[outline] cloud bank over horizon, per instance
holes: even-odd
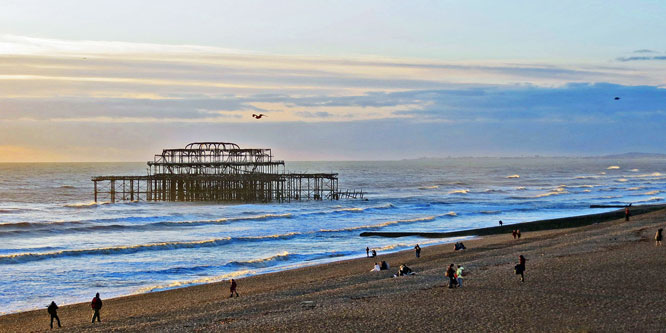
[[[0,40],[0,161],[112,161],[145,160],[161,148],[182,146],[191,141],[230,141],[246,146],[272,147],[286,160],[400,159],[427,156],[499,156],[537,154],[573,155],[614,153],[628,151],[664,152],[666,116],[666,68],[643,61],[610,60],[606,63],[562,63],[554,61],[444,61],[368,56],[343,57],[331,56],[275,55],[206,46],[48,39],[5,35]],[[259,121],[249,117],[253,112],[269,115]],[[658,57],[650,48],[633,52]]]

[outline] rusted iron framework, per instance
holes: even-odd
[[[291,173],[285,171],[284,161],[274,160],[270,149],[253,149],[241,148],[234,143],[216,142],[195,142],[181,149],[164,149],[161,154],[155,155],[153,161],[148,162],[148,174],[144,176],[103,176],[93,177],[95,201],[107,199],[111,202],[122,201],[180,201],[261,202],[303,200],[336,200],[342,198],[363,198],[363,192],[339,192],[337,173]]]

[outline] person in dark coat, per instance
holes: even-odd
[[[374,250],[371,250],[372,256],[373,258],[377,256],[376,250],[372,249]]]
[[[94,312],[91,323],[94,323],[96,318],[98,322],[101,322],[100,316],[99,312],[103,305],[99,293],[96,293],[96,296],[92,299],[91,306]]]
[[[421,249],[419,245],[417,243],[415,247],[414,246],[415,252],[415,254],[416,258],[420,258]]]
[[[234,293],[236,294],[236,297],[239,297],[239,295],[236,290],[237,286],[237,284],[235,280],[233,279],[231,279],[230,284],[230,298],[233,297]]]
[[[519,262],[515,267],[515,272],[516,274],[521,276],[521,282],[524,282],[524,275],[526,259],[525,258],[523,255],[520,255],[519,258]]]
[[[370,251],[368,246],[367,248],[366,246],[366,257],[370,257],[369,252]]]
[[[58,307],[54,301],[52,301],[50,305],[47,308],[47,310],[50,315],[51,320],[50,321],[50,327],[52,330],[53,326],[53,320],[55,319],[57,322],[59,329],[61,326],[61,325],[57,312]]]
[[[380,269],[383,270],[388,270],[389,268],[389,264],[385,261],[381,261]]]
[[[449,279],[449,283],[448,288],[454,288],[456,285],[457,287],[457,281],[455,276],[456,272],[455,267],[454,269],[454,264],[450,264],[450,265],[446,272],[446,275]]]

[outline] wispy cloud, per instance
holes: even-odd
[[[653,140],[627,138],[626,143],[642,143],[655,149],[664,145],[663,126],[666,121],[663,103],[666,69],[648,62],[637,64],[574,64],[495,61],[462,62],[374,57],[321,57],[257,54],[233,50],[196,46],[49,40],[4,35],[0,40],[0,137],[2,151],[19,156],[44,156],[43,151],[69,147],[64,155],[50,156],[49,160],[141,160],[163,146],[198,140],[224,140],[290,147],[284,158],[318,158],[319,147],[328,147],[327,158],[385,158],[399,152],[416,157],[443,151],[464,154],[466,150],[478,153],[502,151],[515,153],[599,149],[609,142],[619,146],[625,144],[614,139],[626,124],[643,137],[657,137]],[[249,116],[253,113],[269,114],[259,121]],[[584,134],[595,132],[593,139]],[[409,143],[399,138],[410,137]]]
[[[632,56],[630,57],[619,57],[615,59],[622,62],[639,61],[661,61],[666,60],[666,56]]]

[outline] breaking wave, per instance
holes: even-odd
[[[448,216],[453,217],[458,215],[454,212],[449,212],[449,213],[436,216],[431,216],[409,219],[397,220],[389,221],[377,224],[356,226],[344,228],[334,229],[320,229],[319,232],[328,233],[333,232],[337,232],[354,231],[368,229],[377,229],[392,225],[407,223],[411,223],[428,221],[432,221],[438,218]]]
[[[653,197],[643,200],[635,201],[635,203],[646,203],[651,202],[662,201],[665,199],[662,197]]]
[[[450,194],[468,194],[469,192],[469,190],[467,189],[462,189],[458,190],[453,190],[447,193]]]
[[[611,166],[607,167],[607,170],[615,170],[620,169],[620,166],[612,165],[614,166]]]
[[[63,205],[64,207],[73,208],[94,208],[99,206],[106,205],[110,204],[112,202],[96,202],[92,201],[90,202],[76,203]]]
[[[242,270],[217,276],[205,277],[198,279],[183,281],[178,281],[160,285],[155,285],[141,288],[135,291],[138,294],[161,290],[171,289],[179,287],[201,284],[207,283],[218,282],[228,279],[234,278],[238,278],[255,274],[258,272],[251,270]]]
[[[573,178],[575,179],[596,179],[601,177],[597,175],[588,175],[586,176],[577,176]]]
[[[516,174],[512,175],[506,176],[507,179],[513,179],[520,178],[520,176],[521,175]]]
[[[148,251],[156,251],[194,248],[215,247],[225,245],[237,241],[262,241],[272,239],[287,239],[302,234],[298,232],[290,232],[292,233],[261,236],[250,236],[233,238],[229,237],[219,238],[197,241],[180,241],[153,243],[128,246],[123,246],[100,248],[84,249],[66,250],[53,252],[37,253],[25,253],[0,256],[0,264],[15,264],[55,258],[84,256],[91,255],[103,255],[130,254]]]
[[[664,191],[658,190],[652,190],[654,191],[650,191],[643,193],[641,194],[643,195],[655,195],[660,193]]]

